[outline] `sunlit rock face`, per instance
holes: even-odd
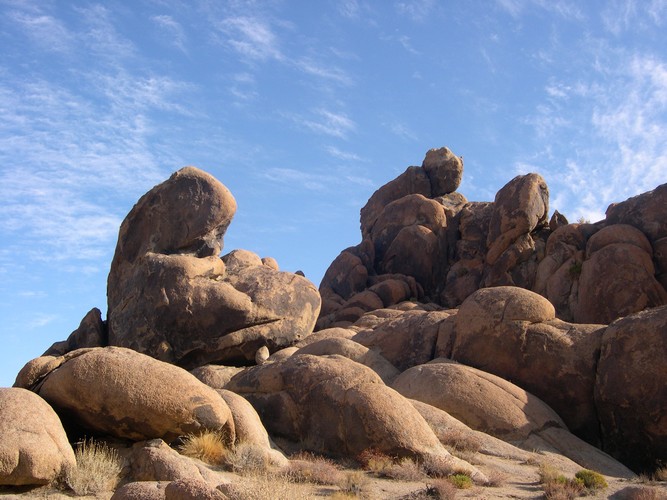
[[[267,346],[272,350],[293,343],[311,333],[320,308],[320,299],[316,287],[303,277],[277,270],[274,259],[261,259],[251,252],[235,252],[221,258],[222,238],[236,211],[235,199],[226,187],[207,173],[192,167],[185,167],[144,195],[133,208],[121,225],[118,241],[108,280],[108,315],[109,345],[128,347],[156,358],[190,368],[213,362],[249,364],[259,347]]]

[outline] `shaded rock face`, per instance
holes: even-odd
[[[433,302],[448,308],[456,308],[477,289],[498,286],[514,286],[537,292],[553,303],[559,320],[581,323],[608,323],[619,317],[649,308],[667,304],[667,227],[665,212],[667,205],[667,183],[649,192],[609,207],[606,219],[595,224],[568,224],[566,217],[556,211],[549,220],[549,191],[545,179],[534,173],[517,176],[499,190],[493,202],[469,202],[457,191],[463,170],[462,161],[446,148],[427,152],[421,167],[410,167],[401,175],[376,191],[361,210],[361,244],[344,250],[332,263],[319,286],[324,305],[316,328],[351,325],[365,313],[381,307],[389,307],[406,300]],[[376,288],[380,282],[387,282],[381,295]]]
[[[656,460],[664,460],[667,455],[667,359],[667,307],[663,306],[628,316],[613,323],[606,329],[602,337],[601,354],[597,374],[597,382],[595,388],[595,400],[598,410],[601,428],[603,449],[635,470],[651,470]]]
[[[202,383],[183,369],[157,360],[129,349],[113,347],[76,350],[59,358],[47,357],[39,358],[28,364],[17,377],[17,385],[33,383],[24,387],[37,393],[54,408],[66,424],[76,429],[134,440],[161,438],[169,442],[180,436],[206,429],[221,430],[233,443],[235,431],[230,409],[216,391]]]
[[[223,236],[236,210],[236,203],[230,192],[213,177],[193,167],[186,167],[144,195],[122,223],[108,281],[108,316],[109,344],[130,348],[162,360],[192,368],[212,361],[245,364],[253,360],[258,348],[265,345],[274,350],[299,340],[311,332],[320,308],[320,297],[312,283],[298,275],[277,271],[274,259],[261,259],[251,252],[237,251],[219,259]]]
[[[76,467],[75,457],[60,420],[58,416],[44,400],[35,394],[22,388],[0,388],[0,485],[9,485],[13,486],[46,484],[53,481],[66,471]]]

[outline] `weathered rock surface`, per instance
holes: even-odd
[[[71,351],[82,348],[95,347],[102,347],[108,345],[108,335],[106,325],[101,316],[101,311],[97,308],[93,308],[85,315],[77,329],[71,333],[67,340],[55,343],[42,355],[47,356],[59,356]]]
[[[318,329],[352,324],[368,311],[410,300],[432,302],[454,309],[477,289],[494,286],[514,286],[535,291],[554,304],[558,319],[580,323],[607,323],[622,316],[667,303],[667,226],[664,221],[667,202],[667,183],[654,190],[609,207],[606,219],[594,224],[568,224],[566,217],[556,211],[549,220],[549,191],[544,178],[534,173],[517,176],[499,190],[493,202],[468,202],[460,193],[449,191],[458,188],[463,163],[447,149],[428,151],[421,167],[410,167],[401,175],[376,191],[361,210],[361,244],[347,249],[331,264],[319,286],[324,305],[317,325]],[[380,294],[374,287],[390,275],[393,280],[391,294]],[[636,235],[629,240],[625,237],[631,232]]]
[[[570,430],[596,444],[599,440],[596,411],[591,396],[595,383],[597,361],[599,356],[603,325],[579,325],[567,323],[556,319],[553,305],[540,295],[517,287],[496,287],[479,290],[470,296],[461,306],[456,317],[456,339],[452,353],[452,359],[510,380],[545,401],[565,420]]]
[[[222,238],[236,210],[236,202],[226,187],[209,175],[190,166],[181,170],[143,196],[123,221],[108,281],[108,310],[109,344],[130,348],[191,369],[212,361],[248,364],[262,345],[274,349],[294,343],[311,332],[320,309],[320,298],[314,286],[302,276],[277,271],[273,260],[263,261],[251,252],[237,251],[219,259]]]
[[[412,366],[423,364],[433,359],[437,341],[443,328],[443,324],[451,315],[451,311],[428,311],[415,310],[406,312],[394,318],[390,318],[368,329],[363,329],[351,339],[356,342],[376,351],[386,359],[401,372]]]
[[[154,481],[135,481],[120,486],[114,493],[111,498],[111,500],[165,500],[165,488],[170,483],[163,481],[164,482]]]
[[[59,364],[55,370],[49,362],[42,365],[53,370],[35,378],[40,381],[35,385],[26,387],[35,391],[50,404],[67,424],[73,424],[89,431],[135,440],[160,438],[169,442],[180,436],[206,429],[222,430],[233,443],[234,437],[234,425],[229,408],[221,397],[212,389],[181,368],[157,360],[129,349],[114,347],[76,350],[56,360]],[[18,380],[25,379],[19,374]]]
[[[398,393],[384,385],[378,375],[369,368],[341,356],[315,356],[306,354],[292,356],[282,361],[249,368],[232,379],[228,385],[228,389],[240,394],[251,402],[272,434],[300,443],[305,448],[313,451],[353,457],[370,447],[393,456],[409,456],[417,458],[437,456],[482,477],[472,466],[449,455],[427,424],[410,403]]]
[[[612,323],[605,331],[602,337],[602,348],[597,373],[597,382],[595,388],[595,398],[601,426],[603,449],[613,456],[637,470],[652,469],[656,461],[667,459],[667,354],[667,305],[631,315]]]
[[[444,410],[450,415],[474,429],[509,442],[518,444],[527,449],[551,448],[578,463],[585,468],[592,468],[605,474],[628,478],[635,476],[629,469],[591,445],[572,435],[558,415],[540,399],[515,385],[497,376],[445,359],[438,359],[427,364],[414,367],[402,373],[391,385],[401,394]],[[481,436],[478,442],[490,444],[489,439]]]
[[[31,392],[21,388],[0,388],[0,485],[10,485],[14,486],[48,484],[68,470],[76,467],[75,457],[58,415],[43,399]]]
[[[667,304],[667,292],[656,278],[652,247],[648,239],[638,228],[624,224],[614,224],[604,228],[589,238],[586,249],[587,259],[583,262],[579,282],[578,300],[574,315],[575,321],[583,323],[602,323],[607,324],[620,317],[652,307]]]

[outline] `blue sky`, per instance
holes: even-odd
[[[551,206],[570,217],[600,220],[608,204],[667,183],[667,0],[558,1],[554,0],[387,0],[197,1],[146,0],[91,2],[0,0],[0,346],[0,386],[11,385],[20,367],[58,340],[65,339],[92,306],[106,311],[106,279],[120,223],[140,195],[184,165],[195,165],[213,174],[231,190],[240,206],[225,239],[224,253],[238,247],[276,258],[283,270],[303,270],[317,285],[328,265],[341,250],[360,241],[359,211],[373,191],[412,165],[420,165],[426,150],[447,145],[466,162],[461,191],[470,201],[489,201],[514,175],[535,171],[545,176],[551,192]]]

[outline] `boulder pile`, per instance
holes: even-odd
[[[667,185],[610,207],[604,222],[571,224],[557,211],[549,218],[549,193],[544,179],[535,173],[516,177],[500,190],[493,202],[469,202],[457,191],[463,174],[463,161],[446,148],[428,151],[421,167],[412,167],[374,193],[361,211],[361,244],[343,251],[329,267],[318,289],[302,275],[280,271],[276,260],[238,249],[221,256],[222,238],[237,208],[232,194],[212,175],[186,166],[143,196],[123,221],[108,280],[108,318],[93,308],[70,336],[24,366],[13,388],[0,388],[0,485],[38,485],[52,482],[78,468],[71,443],[90,437],[109,440],[124,449],[123,481],[113,498],[225,498],[234,486],[211,470],[179,454],[174,447],[186,437],[214,430],[228,449],[250,445],[274,467],[289,467],[286,450],[307,451],[349,461],[370,452],[439,465],[469,475],[478,485],[490,482],[486,472],[451,452],[451,432],[476,440],[480,453],[527,460],[536,449],[553,455],[563,462],[621,479],[655,469],[667,455]]]

